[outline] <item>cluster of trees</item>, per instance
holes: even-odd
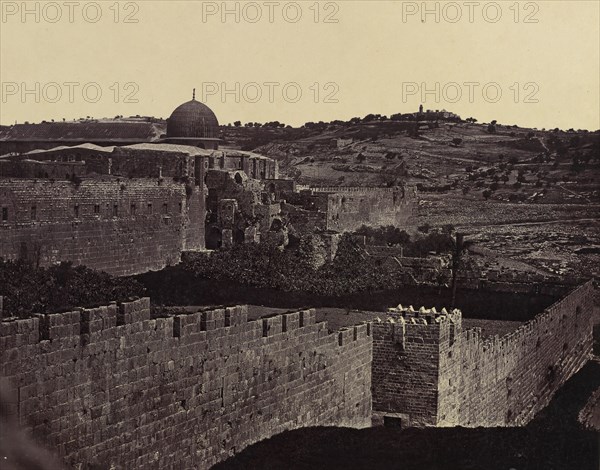
[[[420,233],[414,239],[405,244],[404,253],[405,256],[420,257],[426,257],[429,253],[442,254],[450,254],[454,253],[456,240],[455,228],[450,224],[437,228],[431,228],[428,224],[418,227]]]
[[[369,122],[384,121],[388,119],[387,116],[379,114],[369,114],[362,118],[362,122]]]
[[[231,249],[210,254],[196,253],[188,257],[182,266],[185,271],[198,279],[208,279],[263,288],[271,288],[288,292],[303,292],[321,295],[339,296],[351,293],[399,288],[402,276],[398,269],[382,269],[381,262],[368,256],[358,247],[350,234],[345,234],[340,241],[335,259],[318,267],[313,263],[318,245],[301,241],[295,249],[282,250],[270,243],[236,245]]]
[[[47,268],[40,268],[23,261],[5,261],[0,258],[0,295],[4,297],[4,316],[27,317],[34,313],[51,313],[69,310],[78,307],[89,307],[107,304],[111,301],[125,301],[145,296],[145,289],[140,283],[132,279],[115,278],[104,272],[96,271],[83,266],[73,267],[71,263],[66,262]]]
[[[254,127],[258,128],[262,127],[269,128],[279,128],[290,127],[285,124],[278,121],[270,121],[272,122],[267,122],[263,124],[262,124],[258,122],[250,122],[243,124],[243,127],[249,128],[250,127]],[[236,127],[242,127],[242,123],[238,120],[232,124]],[[231,124],[228,125],[231,126]]]
[[[548,142],[548,147],[552,152],[556,153],[559,157],[563,157],[567,154],[568,150],[567,146],[565,144],[562,140],[558,139],[549,139]]]
[[[209,280],[231,284],[273,289],[285,292],[300,292],[328,296],[340,296],[362,292],[370,292],[401,288],[403,284],[403,267],[386,264],[381,260],[368,256],[356,241],[356,234],[347,234],[342,235],[334,261],[321,264],[314,263],[316,258],[322,257],[322,244],[314,243],[314,237],[302,238],[292,248],[282,249],[269,243],[235,245],[230,249],[209,254],[201,253],[190,254],[181,266],[189,279]],[[366,236],[375,244],[390,243],[405,247],[405,256],[425,256],[432,252],[449,254],[458,263],[465,248],[462,238],[455,234],[452,226],[436,229],[427,228],[427,233],[419,233],[412,242],[407,233],[394,227],[381,227],[377,229],[363,227],[356,232]]]
[[[371,245],[388,246],[407,245],[410,241],[411,237],[407,232],[394,226],[382,226],[378,228],[375,228],[364,225],[354,232],[358,235],[364,236],[367,244]]]
[[[318,121],[320,122],[307,122],[302,126],[306,128],[318,130],[323,130],[331,126],[356,125],[362,123],[378,122],[391,120],[392,121],[414,121],[418,119],[411,113],[406,114],[400,113],[393,114],[388,117],[388,116],[380,114],[370,113],[363,117],[353,117],[347,121],[335,120],[328,122]],[[432,119],[439,119],[439,113],[429,113],[432,115]],[[469,118],[466,122],[477,122],[477,119]]]
[[[385,121],[415,121],[417,118],[411,113],[406,114],[400,113],[393,114],[389,116],[374,113],[370,113],[363,117],[354,117],[348,120],[334,120],[327,122],[323,121],[313,122],[306,122],[299,129],[321,132],[336,127],[351,126],[363,123],[373,123]],[[291,126],[275,121],[263,123],[255,122],[250,122],[243,124],[238,120],[233,123],[234,127],[259,128],[282,128],[291,129]],[[469,118],[466,122],[478,122],[473,118]],[[432,114],[437,116],[437,112]],[[412,133],[417,133],[413,129]]]
[[[303,126],[304,128],[312,130],[321,131],[325,130],[325,129],[331,125],[336,125],[332,122],[333,123],[325,123],[324,121],[321,121],[317,122],[306,122]],[[341,123],[341,124],[345,123],[342,121],[336,121]]]

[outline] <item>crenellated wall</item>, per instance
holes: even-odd
[[[133,302],[71,312],[37,316],[30,319],[0,322],[0,373],[17,391],[15,403],[8,405],[35,438],[59,453],[70,466],[130,469],[207,468],[253,443],[288,429],[319,425],[363,427],[371,425],[371,324],[364,324],[329,334],[325,323],[315,323],[315,310],[306,310],[247,322],[246,307],[219,308],[165,318],[151,318],[149,298]]]
[[[592,354],[592,323],[595,301],[595,291],[591,281],[581,286],[511,333],[502,337],[482,338],[478,329],[462,331],[456,341],[452,342],[443,337],[440,346],[440,377],[438,419],[439,425],[486,426],[524,425],[549,403],[555,392],[575,373],[585,364]],[[451,377],[460,376],[460,381],[451,382]]]
[[[591,281],[581,286],[511,333],[501,337],[483,338],[479,329],[462,330],[462,314],[457,310],[439,313],[434,310],[390,309],[387,321],[373,324],[373,410],[379,415],[400,415],[414,425],[463,426],[501,426],[524,425],[547,405],[556,391],[588,361],[592,351],[592,320],[595,301],[595,290]]]

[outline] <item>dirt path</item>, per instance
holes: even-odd
[[[527,226],[550,225],[560,223],[585,222],[593,222],[600,221],[600,217],[595,218],[564,219],[554,219],[545,221],[529,222],[521,222],[509,223],[504,222],[494,223],[475,223],[467,225],[458,225],[457,229],[458,228],[467,228],[485,227],[492,226],[499,227],[504,226],[508,227],[515,226]]]

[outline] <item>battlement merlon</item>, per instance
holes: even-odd
[[[462,330],[462,311],[455,309],[449,311],[444,307],[439,313],[435,307],[428,309],[422,306],[416,311],[412,305],[405,307],[399,304],[397,307],[389,308],[383,319],[379,318],[374,325],[377,337],[386,337],[393,342],[400,345],[404,349],[408,342],[422,342],[422,335],[425,334],[441,344],[447,342],[451,345]]]
[[[331,186],[315,187],[309,186],[308,188],[300,187],[297,189],[302,190],[308,190],[317,193],[346,193],[350,192],[357,193],[390,193],[402,191],[402,188],[384,187],[373,187],[355,186],[351,187],[337,186]],[[412,191],[415,195],[417,190],[416,186],[405,186],[404,189],[408,195]]]
[[[416,311],[412,305],[405,307],[400,304],[396,307],[389,308],[387,312],[387,320],[402,321],[411,324],[417,324],[434,325],[446,322],[453,324],[460,324],[462,321],[462,312],[458,309],[454,309],[450,311],[443,307],[439,313],[434,306],[428,309],[422,306]]]
[[[358,325],[339,332],[329,334],[325,323],[317,324],[315,309],[305,309],[248,321],[248,309],[246,305],[205,309],[196,312],[180,313],[166,317],[153,318],[150,309],[150,298],[143,298],[133,301],[119,304],[112,302],[108,305],[92,308],[80,308],[70,312],[43,314],[38,314],[26,319],[6,319],[0,322],[0,346],[3,351],[26,345],[35,345],[44,341],[48,341],[56,345],[79,342],[82,346],[109,338],[133,335],[143,330],[154,330],[157,338],[172,338],[180,340],[183,344],[221,335],[232,329],[249,341],[267,337],[269,342],[283,340],[289,335],[299,334],[304,329],[308,328],[342,346],[371,336],[371,324]]]

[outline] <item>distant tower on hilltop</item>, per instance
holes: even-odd
[[[420,104],[419,109],[419,113],[422,114],[423,112],[423,106],[424,105]]]

